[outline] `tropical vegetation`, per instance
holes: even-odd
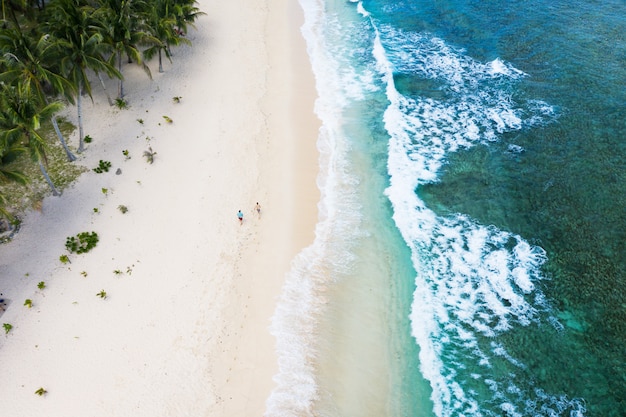
[[[171,46],[191,43],[184,35],[202,13],[196,6],[195,0],[1,0],[2,8],[0,18],[0,218],[12,219],[11,211],[17,209],[8,198],[14,186],[24,186],[43,177],[53,195],[60,195],[59,186],[67,185],[60,175],[50,175],[51,158],[57,164],[57,154],[63,154],[66,166],[76,159],[75,153],[84,152],[85,137],[83,126],[82,98],[93,97],[92,81],[97,80],[104,89],[103,76],[119,80],[117,99],[112,101],[105,89],[110,104],[124,101],[123,60],[139,65],[151,76],[146,61],[158,56],[158,71],[163,72],[162,55],[172,61]],[[73,130],[59,115],[59,111],[69,105],[76,106],[78,126],[78,145],[74,151],[65,138]],[[65,168],[61,171],[70,171],[77,175],[81,170]]]

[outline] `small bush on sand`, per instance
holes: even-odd
[[[99,163],[98,167],[94,168],[93,171],[97,173],[99,173],[108,172],[112,165],[110,161],[106,161],[100,160]]]
[[[115,104],[118,109],[123,110],[128,108],[128,102],[122,98],[116,98],[115,100]]]
[[[154,162],[154,157],[157,153],[155,151],[154,152],[150,146],[148,149],[149,150],[144,151],[143,155],[148,163],[151,164]]]
[[[98,244],[99,238],[96,232],[81,232],[75,236],[67,237],[66,240],[66,246],[67,250],[71,253],[85,253],[91,250]]]

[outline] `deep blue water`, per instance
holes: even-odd
[[[332,285],[354,288],[368,276],[383,275],[381,305],[390,312],[388,342],[398,354],[389,362],[392,383],[388,413],[407,416],[626,416],[626,408],[626,96],[626,3],[622,0],[519,0],[391,1],[300,0],[307,18],[304,28],[320,97],[315,108],[323,124],[319,139],[321,203],[316,243],[297,258],[274,321],[281,360],[280,387],[270,400],[270,410],[297,410],[298,415],[341,415],[327,410],[315,411],[320,398],[336,402],[316,376],[316,361],[324,360],[324,332],[315,326],[325,314],[346,314],[333,307]]]

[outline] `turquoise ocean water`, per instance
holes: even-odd
[[[303,27],[319,93],[315,111],[322,121],[319,140],[321,202],[315,242],[296,257],[272,323],[280,365],[276,388],[267,402],[268,416],[626,416],[626,19],[624,0],[363,0],[299,0],[306,15]]]

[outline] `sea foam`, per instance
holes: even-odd
[[[315,415],[314,405],[320,396],[315,369],[319,317],[324,309],[325,291],[338,273],[349,272],[356,261],[350,250],[351,242],[359,237],[360,207],[352,192],[358,184],[347,161],[352,149],[342,136],[344,109],[382,84],[389,104],[382,119],[389,137],[387,165],[390,183],[385,192],[393,207],[393,220],[410,250],[416,276],[410,316],[412,334],[419,346],[420,373],[430,382],[435,415],[496,415],[494,409],[485,410],[478,393],[491,392],[495,410],[513,415],[533,415],[537,411],[557,406],[581,411],[580,403],[557,394],[517,387],[515,376],[496,376],[493,365],[503,360],[521,370],[526,365],[507,351],[505,345],[489,341],[513,328],[540,324],[544,320],[556,328],[561,324],[551,314],[546,298],[536,285],[542,278],[540,270],[546,259],[545,252],[522,237],[478,222],[465,214],[438,215],[419,198],[419,187],[436,182],[451,153],[500,140],[502,134],[550,122],[557,118],[555,108],[540,100],[517,103],[514,97],[515,85],[528,75],[499,59],[484,63],[467,56],[464,51],[429,33],[406,32],[380,23],[358,1],[355,11],[371,31],[371,50],[346,51],[340,48],[363,34],[354,25],[326,13],[323,0],[299,0],[305,13],[303,32],[316,79],[318,94],[315,110],[323,125],[318,141],[320,156],[320,214],[314,243],[297,256],[288,275],[279,304],[272,321],[271,332],[276,337],[279,372],[275,378],[277,385],[267,403],[267,416]],[[393,78],[400,73],[427,80],[442,94],[428,98],[397,88]],[[357,68],[337,59],[353,53],[373,56],[375,65]]]
[[[355,259],[351,252],[351,240],[359,234],[360,210],[358,203],[351,195],[358,182],[350,173],[346,156],[350,149],[348,144],[340,138],[342,121],[340,109],[350,100],[358,100],[362,95],[361,88],[368,85],[368,72],[357,75],[351,68],[342,68],[332,59],[333,47],[342,43],[329,43],[329,38],[341,35],[340,31],[320,33],[325,28],[338,28],[339,22],[328,23],[321,0],[300,0],[305,16],[305,22],[301,29],[312,65],[319,97],[315,104],[315,111],[322,122],[317,144],[320,157],[320,170],[317,181],[320,192],[318,207],[319,216],[313,244],[296,256],[287,275],[280,299],[272,320],[270,330],[275,339],[280,372],[274,377],[277,386],[267,400],[266,415],[279,417],[306,416],[315,416],[314,406],[320,395],[315,370],[319,334],[318,327],[326,299],[326,289],[340,273],[350,270]]]
[[[492,371],[494,362],[503,358],[515,367],[524,368],[524,364],[510,354],[502,344],[484,342],[517,327],[553,320],[549,306],[535,284],[543,278],[540,270],[546,259],[543,249],[531,245],[520,236],[478,222],[466,215],[458,214],[441,217],[430,210],[415,192],[422,185],[439,181],[439,174],[450,153],[498,140],[502,134],[543,122],[554,114],[546,103],[536,101],[534,107],[517,104],[512,96],[515,84],[528,75],[499,59],[481,64],[429,33],[404,32],[371,19],[377,35],[373,51],[386,86],[390,104],[384,116],[386,128],[390,136],[388,167],[390,185],[386,192],[394,208],[394,220],[411,250],[417,277],[411,316],[413,335],[420,347],[420,361],[422,374],[431,382],[434,411],[437,416],[464,415],[491,415],[495,411],[485,408],[476,393],[485,388],[493,392],[491,403],[500,404],[499,409],[514,415],[526,412],[523,405],[537,394],[515,388],[515,376],[498,375]],[[451,92],[438,99],[404,94],[395,87],[394,76],[397,72],[437,82],[441,90]],[[579,403],[546,393],[547,400],[579,411]]]

